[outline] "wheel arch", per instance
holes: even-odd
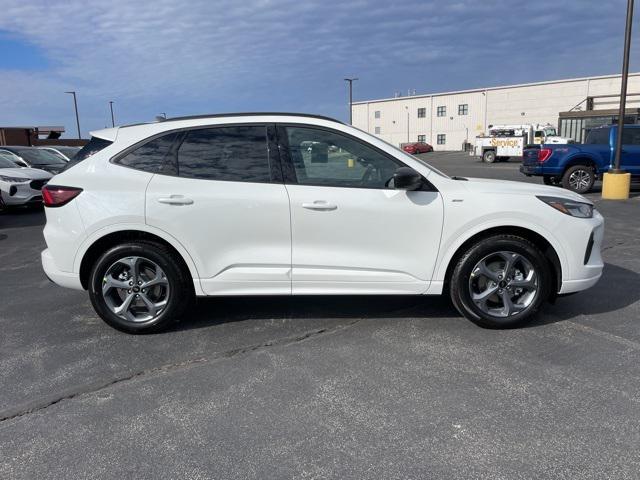
[[[469,249],[471,245],[485,238],[495,235],[503,234],[520,236],[530,241],[540,249],[549,263],[556,287],[553,291],[552,297],[554,297],[561,288],[563,271],[561,261],[556,249],[546,238],[539,233],[531,229],[525,227],[512,225],[514,226],[496,226],[485,229],[472,235],[457,247],[455,251],[448,260],[444,278],[443,291],[448,291],[450,279],[454,268],[462,255]]]
[[[109,231],[105,232],[101,235],[94,236],[91,240],[86,241],[81,253],[76,258],[80,280],[83,288],[87,290],[91,268],[100,255],[109,248],[124,242],[139,240],[151,241],[165,246],[170,249],[180,264],[181,268],[194,279],[199,278],[195,264],[184,248],[178,242],[173,239],[168,239],[158,233],[134,228],[124,228],[122,229]]]
[[[593,157],[583,154],[578,154],[568,159],[565,164],[562,171],[562,175],[571,167],[577,165],[584,165],[591,166],[596,174],[599,173],[598,162]]]

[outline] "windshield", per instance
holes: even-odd
[[[19,155],[31,165],[64,165],[67,163],[58,156],[49,151],[35,148],[25,148],[16,150]]]
[[[11,160],[9,155],[4,154],[0,153],[0,168],[17,168],[17,165]]]
[[[62,146],[56,146],[55,148],[64,155],[68,158],[70,159],[74,157],[80,149],[82,147]]]
[[[553,128],[549,128],[544,130],[547,137],[548,136],[557,136],[556,130]]]

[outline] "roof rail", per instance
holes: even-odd
[[[290,116],[314,118],[331,121],[343,124],[345,123],[339,120],[325,116],[313,114],[278,112],[240,112],[236,113],[228,113],[206,114],[202,114],[189,116],[171,117],[162,120],[162,123],[167,122],[198,119],[213,118],[219,118],[241,116]],[[130,124],[121,126],[121,128],[147,124],[153,122],[139,122],[141,123]]]

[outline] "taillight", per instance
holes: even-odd
[[[46,207],[60,207],[66,204],[76,197],[82,192],[82,188],[50,185],[45,185],[42,190],[43,202]]]
[[[538,162],[541,163],[545,162],[551,156],[552,152],[552,150],[548,148],[540,148],[538,152]]]

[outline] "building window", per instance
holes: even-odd
[[[437,144],[440,145],[445,145],[446,143],[446,134],[438,134],[437,137]]]
[[[418,142],[425,143],[426,141],[426,135],[418,135],[417,140]]]
[[[377,135],[381,134],[381,127],[377,126],[376,128],[375,126],[375,134]]]
[[[426,108],[418,108],[417,111],[417,117],[420,118],[425,118],[426,116]]]
[[[438,117],[442,117],[446,116],[446,106],[438,106],[437,109],[437,115]]]
[[[374,112],[374,118],[379,119],[381,116],[381,112],[379,110]]]
[[[461,104],[459,105],[458,106],[458,115],[468,115],[468,104]]]

